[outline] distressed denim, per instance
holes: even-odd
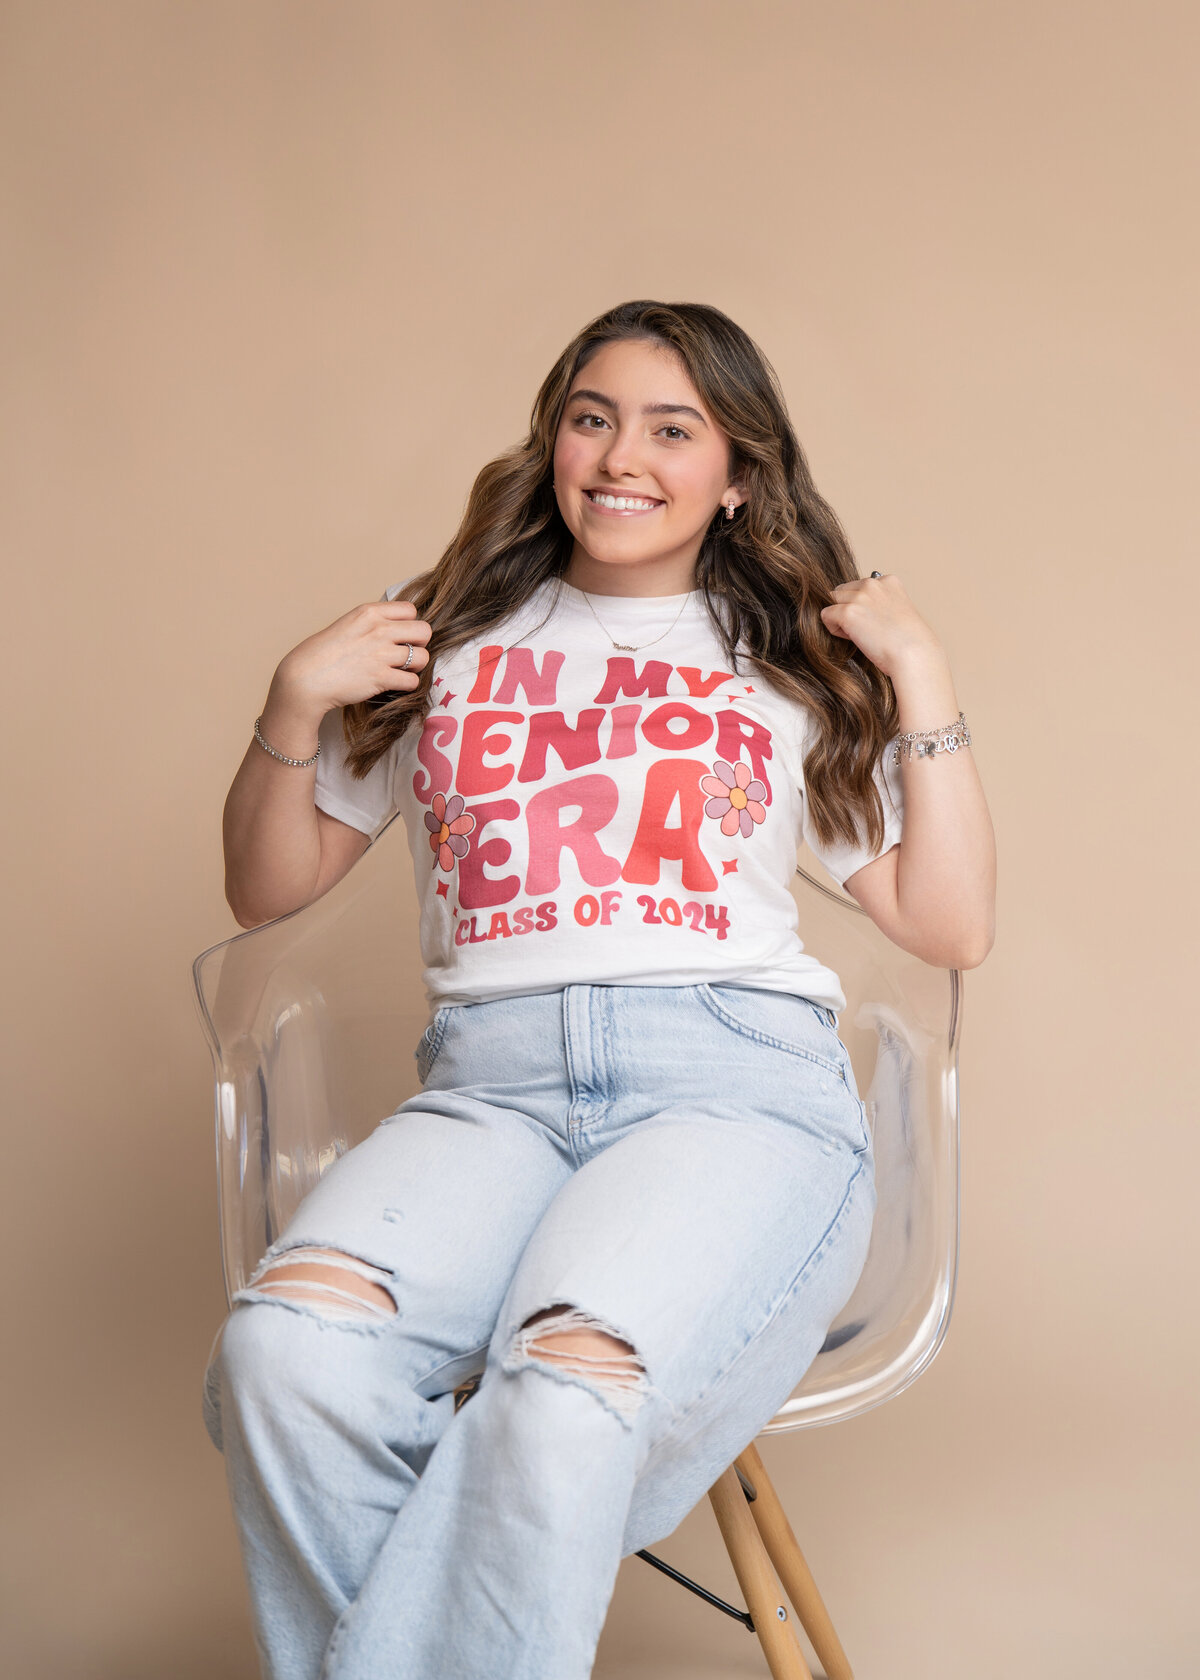
[[[265,1680],[586,1680],[623,1557],[668,1536],[793,1392],[862,1273],[876,1204],[872,1139],[831,1011],[797,995],[732,984],[580,986],[437,1010],[415,1053],[423,1088],[329,1170],[235,1298],[206,1371],[204,1420],[225,1458]],[[315,1248],[342,1257],[348,1289],[281,1287],[272,1273]],[[547,1332],[575,1325],[609,1332],[613,1358],[549,1359]],[[481,1373],[478,1391],[455,1411],[454,1387]]]

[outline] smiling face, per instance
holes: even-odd
[[[695,587],[695,563],[706,529],[722,503],[742,503],[744,494],[729,478],[731,447],[672,349],[647,340],[617,340],[603,345],[574,377],[556,438],[553,463],[557,504],[575,540],[565,577],[573,586],[598,594],[657,596],[686,593]]]

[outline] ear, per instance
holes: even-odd
[[[735,459],[731,458],[729,464],[730,477],[721,496],[721,502],[724,507],[732,500],[736,506],[740,506],[748,500],[748,489],[745,479],[745,463],[738,463]],[[732,449],[730,453],[731,457],[735,454]]]

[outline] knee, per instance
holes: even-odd
[[[305,1247],[285,1250],[263,1260],[235,1301],[224,1327],[215,1363],[223,1392],[257,1409],[277,1410],[283,1400],[323,1397],[342,1362],[336,1340],[338,1330],[373,1333],[397,1315],[390,1273],[338,1251]],[[333,1333],[328,1347],[313,1331]]]
[[[641,1408],[650,1386],[637,1349],[602,1320],[578,1308],[561,1303],[535,1313],[522,1324],[503,1363],[506,1370],[514,1371],[531,1367],[556,1378],[585,1387],[627,1425]]]

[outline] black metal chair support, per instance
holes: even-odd
[[[707,1602],[741,1623],[751,1632],[755,1631],[753,1621],[748,1613],[738,1610],[646,1550],[640,1550],[635,1554]]]
[[[748,1612],[739,1611],[648,1551],[643,1549],[635,1554],[706,1601],[741,1623],[751,1632],[756,1631],[751,1617]],[[753,1501],[758,1497],[753,1483],[736,1464],[735,1471],[748,1503]]]

